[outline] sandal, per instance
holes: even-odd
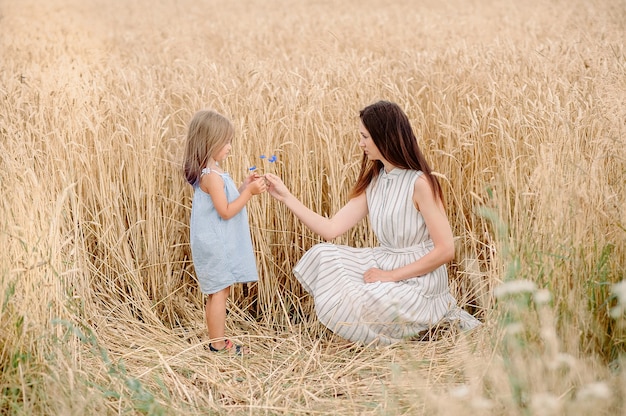
[[[220,353],[229,352],[233,352],[231,351],[234,347],[234,354],[240,356],[244,355],[243,354],[243,349],[241,345],[236,345],[232,343],[233,342],[226,338],[225,343],[225,347],[221,349],[218,349],[214,348],[209,342],[209,350],[212,352]]]

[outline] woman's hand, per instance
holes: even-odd
[[[370,268],[364,273],[363,278],[365,283],[384,282],[394,282],[392,271],[386,271],[376,268]]]
[[[288,188],[286,187],[281,178],[276,175],[269,173],[265,173],[264,177],[268,184],[269,184],[268,191],[273,197],[280,201],[283,201],[291,194]]]

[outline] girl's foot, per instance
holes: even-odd
[[[231,341],[227,339],[225,341],[225,345],[223,348],[219,349],[214,348],[211,344],[210,342],[209,345],[209,349],[211,352],[222,353],[229,352],[227,353],[232,353],[236,355],[241,356],[243,355],[243,347],[240,345],[236,345]]]

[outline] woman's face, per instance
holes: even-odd
[[[384,160],[379,150],[375,144],[368,131],[365,127],[361,120],[359,129],[360,133],[360,138],[359,145],[364,152],[368,159],[372,161],[377,160]]]

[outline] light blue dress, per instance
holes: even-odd
[[[249,227],[247,212],[245,207],[235,216],[227,220],[221,218],[215,208],[211,196],[202,190],[197,182],[194,187],[190,225],[190,242],[194,267],[202,294],[213,294],[234,284],[258,281],[258,276]],[[201,174],[217,174],[221,176],[224,182],[224,190],[228,201],[232,202],[240,195],[238,190],[228,173],[220,173],[204,168]]]

